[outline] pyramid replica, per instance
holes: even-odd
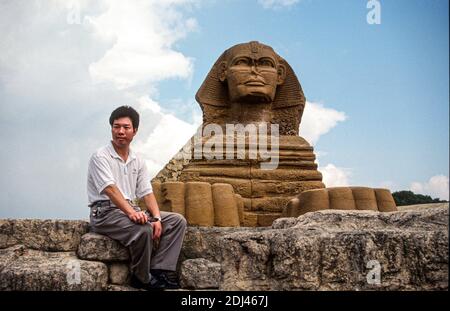
[[[203,112],[203,124],[197,133],[184,147],[158,174],[152,181],[153,188],[161,209],[175,211],[184,214],[190,224],[204,226],[220,225],[231,226],[269,226],[275,218],[281,217],[282,211],[290,200],[305,190],[324,188],[321,174],[317,169],[313,147],[303,138],[297,134],[305,104],[305,98],[300,84],[290,65],[269,46],[254,41],[233,46],[224,52],[216,61],[197,93],[196,98]],[[235,219],[231,223],[225,219]]]

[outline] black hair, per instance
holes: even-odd
[[[133,108],[130,106],[121,106],[117,108],[111,113],[110,119],[109,117],[109,122],[112,127],[114,120],[125,117],[129,117],[131,119],[132,123],[134,129],[138,129],[139,123],[139,115],[137,111]]]

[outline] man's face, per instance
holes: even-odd
[[[228,83],[229,95],[232,102],[246,101],[271,102],[274,100],[277,86],[283,82],[284,76],[284,69],[278,63],[275,53],[267,49],[262,49],[255,53],[242,49],[233,53],[227,62],[223,78]]]
[[[131,119],[128,117],[125,117],[114,120],[112,127],[112,138],[113,142],[116,146],[120,148],[127,147],[131,142],[136,134],[137,130],[134,129]]]

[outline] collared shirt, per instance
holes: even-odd
[[[108,186],[113,184],[117,186],[126,200],[133,200],[137,198],[141,198],[152,192],[151,181],[151,177],[142,158],[138,157],[130,148],[128,157],[126,162],[119,156],[110,141],[110,144],[97,150],[90,158],[88,169],[87,190],[89,204],[101,200],[109,200],[108,196],[102,192]]]

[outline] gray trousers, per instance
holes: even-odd
[[[131,259],[131,271],[141,282],[148,283],[151,278],[150,269],[161,269],[175,271],[183,240],[186,228],[186,220],[182,215],[175,213],[161,211],[162,233],[160,238],[159,245],[156,246],[152,238],[152,225],[148,222],[142,225],[135,223],[129,219],[127,215],[117,207],[105,206],[100,207],[92,207],[90,215],[90,227],[92,232],[102,234],[120,242],[123,245],[129,248]],[[139,207],[134,206],[134,210],[140,210]]]

